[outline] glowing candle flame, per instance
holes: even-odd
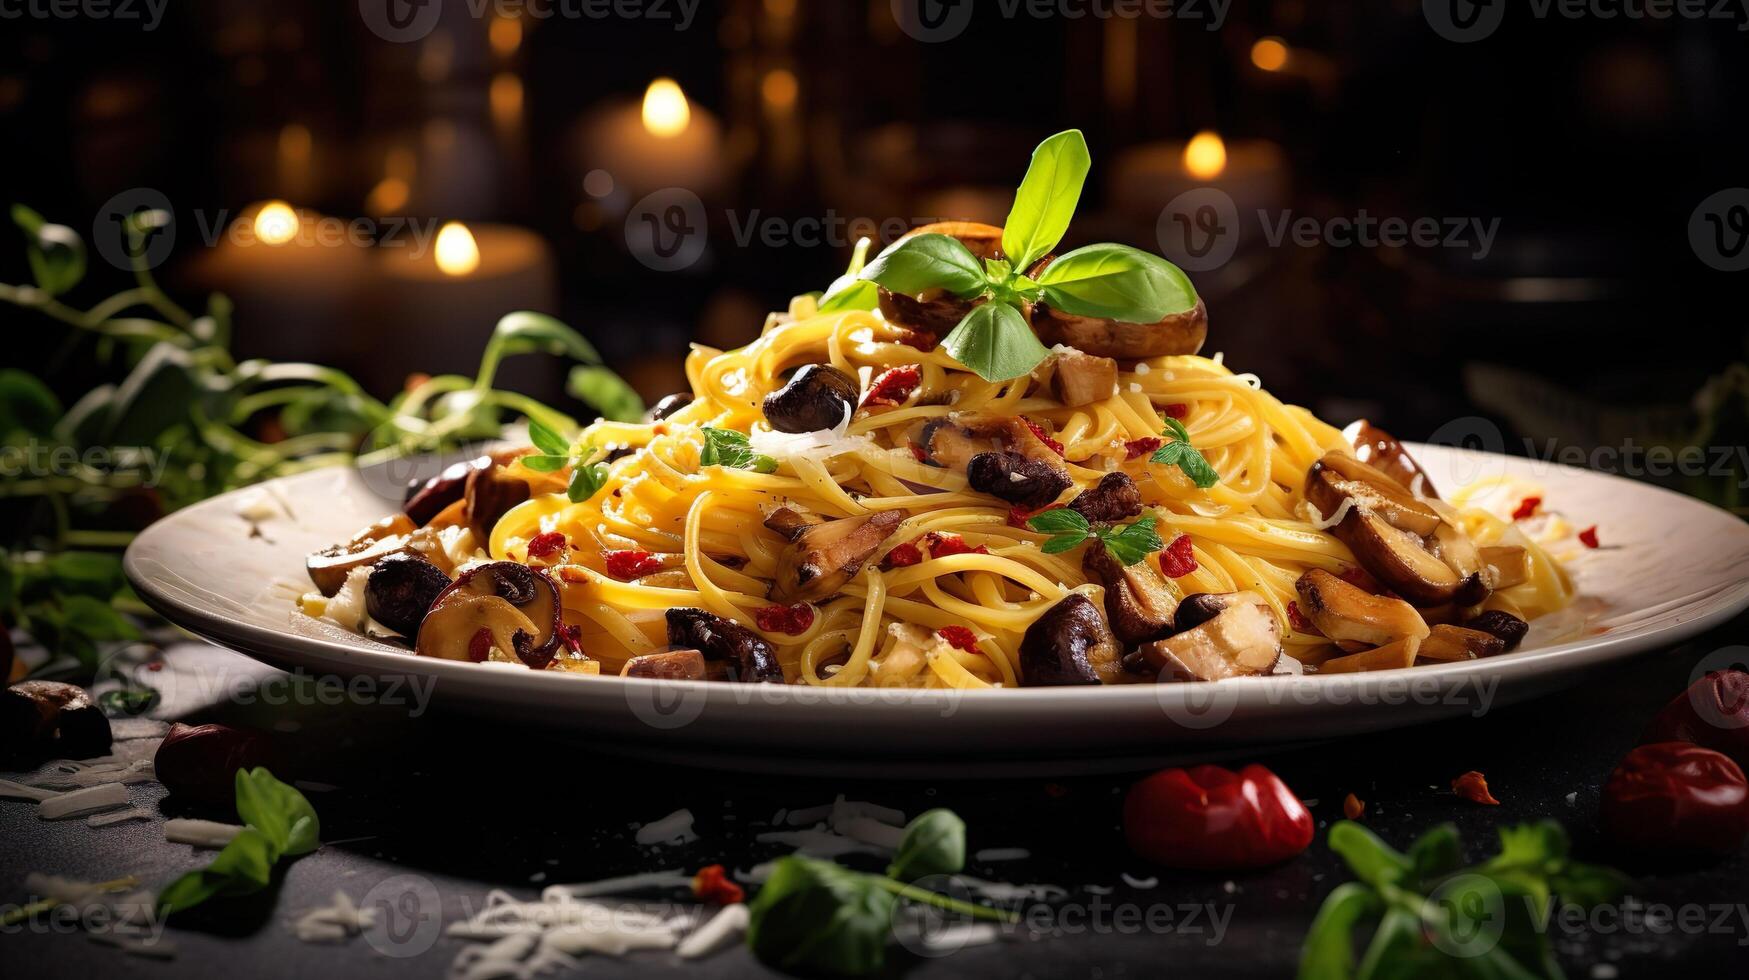
[[[1184,153],[1184,163],[1188,172],[1197,179],[1209,180],[1219,176],[1224,171],[1227,161],[1227,152],[1223,140],[1213,131],[1204,131],[1193,137],[1186,146]]]
[[[642,102],[642,123],[651,134],[660,137],[674,137],[686,129],[690,120],[690,107],[682,90],[674,80],[667,78],[658,78],[649,85]]]
[[[253,228],[256,238],[260,241],[271,246],[281,245],[294,239],[299,231],[300,220],[295,210],[287,203],[275,200],[264,204],[257,213],[253,222]]]
[[[476,270],[480,263],[480,254],[473,234],[461,222],[448,222],[440,228],[435,245],[435,257],[438,268],[448,276],[464,276]]]

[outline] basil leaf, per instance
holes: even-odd
[[[1356,876],[1366,883],[1375,887],[1397,883],[1410,871],[1409,859],[1391,848],[1364,826],[1354,821],[1342,820],[1332,826],[1328,836],[1329,847],[1344,859]]]
[[[518,462],[525,467],[536,472],[555,472],[571,462],[571,457],[567,455],[532,454],[518,458]]]
[[[1002,240],[1003,252],[1016,268],[1025,269],[1056,246],[1066,232],[1077,206],[1090,165],[1090,154],[1080,130],[1066,130],[1045,140],[1035,150],[1004,225]]]
[[[640,395],[616,373],[599,364],[575,367],[568,376],[567,391],[609,420],[624,422],[637,422],[644,416],[645,406]]]
[[[884,969],[895,897],[869,877],[828,862],[791,855],[780,859],[749,905],[748,946],[757,958],[768,965],[789,972],[855,976],[871,975]]]
[[[1099,537],[1113,557],[1126,567],[1136,564],[1152,553],[1164,547],[1164,543],[1156,531],[1157,517],[1149,513],[1127,527],[1110,529],[1099,533]]]
[[[1033,530],[1049,534],[1054,534],[1070,531],[1081,531],[1084,535],[1089,529],[1089,523],[1081,513],[1066,507],[1060,507],[1044,511],[1028,519],[1026,523]]]
[[[1044,298],[1052,307],[1074,315],[1109,318],[1123,322],[1155,323],[1167,316],[1192,309],[1198,301],[1193,287],[1180,269],[1158,256],[1124,245],[1104,243],[1073,250],[1054,260],[1038,278]]]
[[[604,486],[608,476],[608,465],[602,462],[577,466],[572,475],[567,488],[567,496],[574,502],[581,502],[591,498]]]
[[[528,423],[528,429],[531,441],[544,454],[564,457],[570,455],[571,451],[570,441],[561,436],[551,428],[531,418]]]
[[[313,807],[298,790],[278,780],[265,767],[257,767],[252,770],[238,770],[235,778],[236,806],[238,814],[245,824],[263,834],[282,855],[295,856],[314,850],[319,844],[319,821]]]
[[[1207,489],[1219,483],[1219,474],[1200,452],[1191,444],[1188,431],[1182,423],[1175,419],[1167,418],[1163,434],[1168,441],[1151,454],[1150,462],[1178,467],[1199,489]]]
[[[878,307],[878,292],[874,281],[859,279],[841,280],[833,284],[818,302],[817,308],[820,313],[829,313],[853,310],[872,310]]]
[[[939,808],[924,812],[908,823],[893,861],[887,870],[888,876],[903,883],[934,875],[953,875],[963,870],[965,862],[966,826],[963,820],[951,810]]]
[[[763,473],[775,472],[777,462],[770,457],[755,453],[751,448],[748,435],[739,431],[702,427],[701,431],[705,439],[705,444],[700,453],[700,466],[718,465],[730,468],[749,469]]]
[[[987,381],[997,382],[1025,376],[1050,354],[1019,312],[1007,304],[990,302],[976,306],[943,340],[941,346],[960,363]]]
[[[1445,822],[1420,835],[1408,848],[1406,855],[1412,866],[1411,874],[1415,881],[1426,882],[1449,874],[1463,866],[1462,848],[1455,825]]]
[[[894,292],[913,297],[929,289],[940,288],[962,298],[976,295],[986,288],[987,282],[977,258],[959,241],[947,235],[930,233],[904,239],[878,257],[862,271],[860,278],[873,281]]]
[[[279,858],[278,850],[262,833],[252,828],[246,828],[223,848],[207,867],[181,875],[158,893],[157,904],[161,913],[170,914],[186,910],[212,898],[251,894],[269,885],[273,866]]]
[[[1088,531],[1070,531],[1061,533],[1049,539],[1040,546],[1040,550],[1046,554],[1058,554],[1071,550],[1084,542],[1088,536]]]
[[[594,364],[601,363],[601,357],[594,347],[577,332],[551,316],[531,311],[517,311],[506,315],[498,321],[483,353],[482,367],[494,367],[501,358],[520,354],[543,352]]]
[[[1383,910],[1383,903],[1372,889],[1357,882],[1349,882],[1335,888],[1322,904],[1302,944],[1297,976],[1298,980],[1352,980],[1355,974],[1353,947],[1355,929],[1365,921],[1380,915]]]

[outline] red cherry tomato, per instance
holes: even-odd
[[[1713,856],[1734,853],[1749,830],[1749,785],[1741,768],[1721,753],[1684,742],[1663,742],[1635,747],[1616,768],[1602,791],[1601,819],[1606,836],[1623,847],[1667,857]]]
[[[1664,707],[1653,720],[1641,739],[1642,743],[1674,741],[1689,742],[1721,752],[1729,757],[1741,768],[1749,769],[1749,674],[1739,670],[1711,671]]]
[[[1206,765],[1185,769],[1167,769],[1145,778],[1131,789],[1124,804],[1124,828],[1131,850],[1145,859],[1169,867],[1217,871],[1259,868],[1284,861],[1306,850],[1314,836],[1314,820],[1302,802],[1267,768],[1253,763],[1236,773],[1220,766]]]

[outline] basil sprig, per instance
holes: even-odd
[[[567,496],[575,503],[592,498],[606,482],[609,468],[605,462],[596,460],[601,451],[593,446],[579,447],[551,428],[531,418],[528,427],[531,440],[540,452],[520,458],[522,465],[538,472],[554,472],[568,465],[574,467],[567,489]]]
[[[1027,524],[1032,530],[1052,535],[1040,548],[1046,554],[1058,554],[1072,549],[1090,538],[1101,542],[1114,559],[1126,567],[1137,564],[1148,555],[1163,548],[1164,543],[1157,532],[1157,517],[1153,514],[1146,515],[1129,525],[1093,525],[1079,512],[1065,507],[1051,509],[1028,519]]]
[[[269,886],[273,867],[281,858],[302,855],[319,847],[320,822],[312,806],[298,790],[276,779],[267,769],[259,767],[252,770],[239,770],[235,775],[236,810],[246,827],[221,850],[207,867],[181,876],[160,891],[156,901],[163,914],[181,912],[213,898],[250,894]]]
[[[1167,441],[1152,453],[1149,462],[1177,466],[1199,489],[1207,489],[1219,483],[1219,474],[1203,455],[1192,445],[1187,428],[1176,419],[1166,418],[1163,434]]]
[[[908,825],[886,876],[850,870],[831,861],[793,855],[779,859],[748,908],[750,916],[747,940],[750,949],[764,963],[785,971],[835,976],[869,976],[884,971],[896,902],[901,898],[973,918],[1004,922],[1014,921],[1009,913],[946,896],[910,883],[928,875],[953,875],[964,869],[966,827],[957,815],[939,808],[917,816]]]
[[[1195,306],[1197,294],[1181,270],[1157,256],[1127,246],[1107,243],[1079,248],[1054,259],[1035,280],[1026,273],[1062,240],[1077,207],[1091,161],[1081,131],[1067,130],[1050,137],[1036,148],[1003,227],[1002,257],[979,261],[959,240],[940,234],[918,235],[899,241],[862,269],[858,277],[909,297],[939,289],[961,300],[979,301],[941,342],[944,350],[987,381],[1004,381],[1026,375],[1048,356],[1021,310],[1041,300],[1068,314],[1150,324]],[[821,302],[851,303],[850,288],[835,284]],[[874,296],[860,293],[855,299],[872,305]]]

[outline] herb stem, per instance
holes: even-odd
[[[1017,922],[1017,916],[1012,913],[960,900],[885,877],[870,875],[871,879],[875,881],[884,889],[895,895],[948,911],[966,915],[975,919],[1008,923]]]

